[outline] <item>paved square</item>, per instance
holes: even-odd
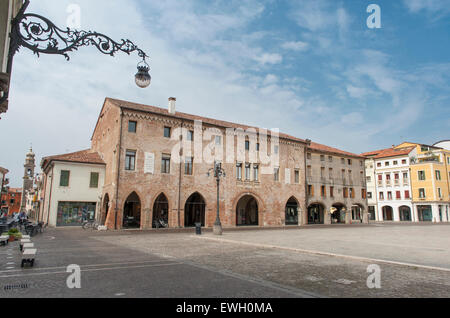
[[[80,229],[50,229],[32,240],[39,250],[35,269],[21,269],[17,261],[19,256],[18,245],[0,249],[0,292],[3,297],[16,297],[20,295],[31,297],[244,297],[270,298],[275,297],[450,297],[450,225],[408,225],[374,224],[366,226],[318,226],[281,230],[268,230],[252,229],[236,231],[226,231],[222,237],[217,237],[208,232],[201,236],[194,235],[194,231],[187,233],[125,231],[121,232],[106,232],[84,231]],[[66,288],[66,267],[71,264],[79,264],[82,271],[82,288],[78,290]],[[366,284],[369,274],[366,269],[372,264],[378,264],[381,269],[381,289],[369,289]]]

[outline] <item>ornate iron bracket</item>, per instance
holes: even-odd
[[[120,43],[101,33],[90,31],[79,31],[68,28],[64,30],[58,27],[48,19],[40,15],[24,12],[28,6],[30,0],[26,1],[16,18],[12,21],[11,39],[14,45],[11,54],[15,54],[21,47],[25,47],[31,50],[36,54],[54,54],[63,55],[68,61],[70,58],[68,53],[74,51],[83,46],[94,46],[102,53],[108,55],[113,56],[120,51],[129,54],[136,51],[144,61],[148,56],[145,52],[138,48],[132,41],[122,39]]]

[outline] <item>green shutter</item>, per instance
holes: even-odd
[[[65,170],[61,171],[60,184],[60,186],[64,187],[68,187],[69,185],[70,171],[63,171]]]
[[[100,173],[93,172],[91,173],[90,182],[90,187],[93,188],[98,188],[99,174]]]

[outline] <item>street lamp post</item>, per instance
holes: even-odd
[[[138,86],[142,88],[148,87],[151,83],[151,77],[149,73],[150,68],[146,61],[148,55],[128,39],[117,42],[107,36],[97,32],[72,30],[68,28],[64,30],[58,27],[48,19],[39,15],[25,12],[31,0],[26,0],[16,17],[11,21],[10,46],[8,60],[7,73],[11,75],[13,56],[18,52],[21,47],[27,48],[34,52],[38,57],[41,54],[63,55],[68,60],[70,60],[68,53],[74,51],[83,46],[91,46],[95,47],[102,53],[108,55],[113,56],[119,51],[129,55],[136,51],[142,60],[137,67],[138,71],[135,77],[135,81]],[[0,104],[7,100],[8,96],[8,90],[6,90],[0,100]]]
[[[214,171],[214,177],[216,178],[217,188],[217,203],[216,220],[214,224],[213,231],[214,235],[222,235],[223,231],[220,219],[220,210],[219,206],[220,202],[219,192],[220,186],[220,180],[222,177],[226,177],[226,174],[220,163],[215,163],[215,166],[208,171],[207,175],[210,176],[212,171],[213,173]]]

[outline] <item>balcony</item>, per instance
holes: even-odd
[[[400,181],[401,180],[398,179],[394,180],[394,186],[400,186]]]
[[[391,187],[392,185],[392,181],[390,180],[386,180],[386,185],[387,187]]]
[[[378,187],[384,187],[384,184],[382,180],[378,180],[378,184],[377,182]]]
[[[403,179],[403,186],[408,186],[409,184],[409,180],[407,179]]]

